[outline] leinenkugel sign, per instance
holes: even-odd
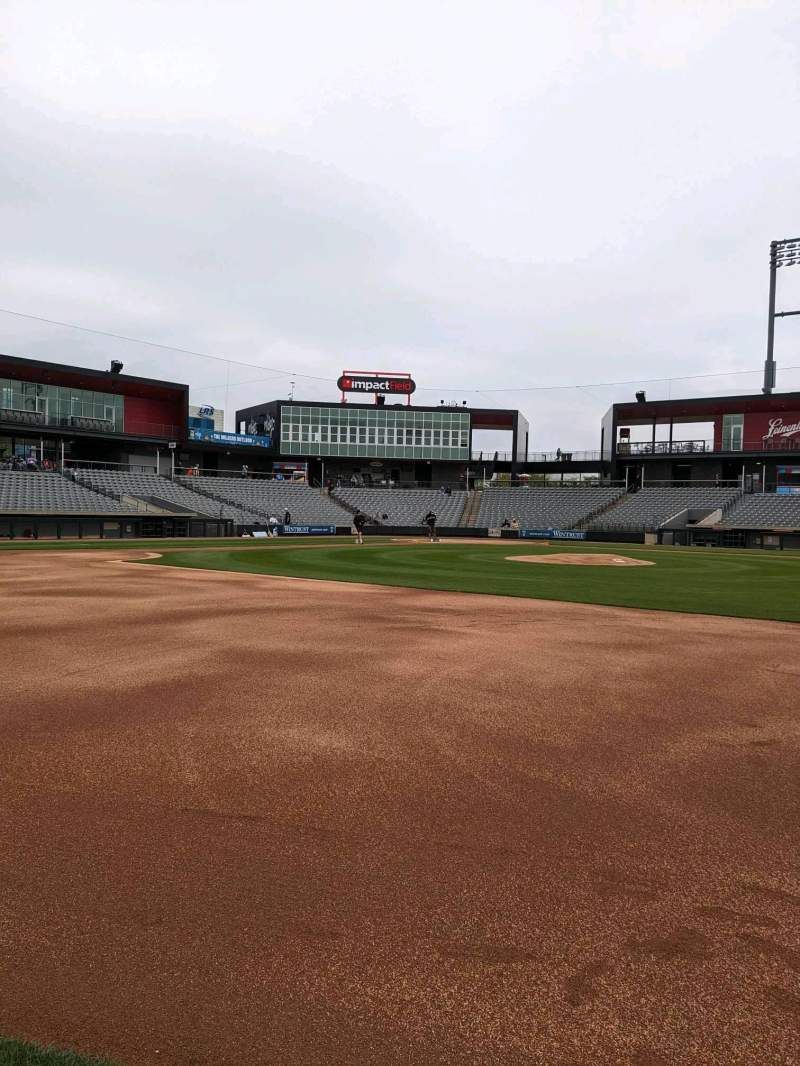
[[[368,394],[410,395],[416,390],[416,383],[408,376],[386,374],[380,375],[354,374],[345,372],[338,378],[337,387],[343,392],[354,392]]]

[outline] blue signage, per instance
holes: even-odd
[[[279,533],[283,535],[336,535],[336,526],[308,525],[284,525],[279,527]]]
[[[201,429],[189,428],[189,439],[227,445],[242,446],[253,446],[267,448],[271,447],[271,437],[264,435],[238,434]]]
[[[546,539],[585,540],[587,535],[585,531],[550,529],[537,530],[523,529],[519,534],[521,538]]]

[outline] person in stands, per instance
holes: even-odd
[[[249,469],[247,465],[243,463],[241,470],[241,476],[244,478],[248,478],[249,474]]]
[[[288,508],[285,511],[283,522],[284,522],[284,525],[291,525],[291,514]]]
[[[438,538],[437,534],[436,525],[437,520],[436,515],[431,509],[426,515],[423,521],[428,528],[429,536],[429,540],[431,543],[438,542]]]
[[[361,545],[363,542],[363,531],[367,522],[367,516],[357,509],[353,519],[353,526],[355,530],[356,543]]]

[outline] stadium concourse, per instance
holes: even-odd
[[[465,1063],[556,1066],[788,1063],[800,1061],[797,941],[800,933],[796,691],[799,680],[796,625],[141,565],[142,553],[121,545],[86,551],[11,550],[0,553],[0,594],[4,602],[2,751],[0,854],[3,900],[0,1024],[5,1033],[111,1058],[126,1066],[209,1066],[238,1062],[292,1066],[461,1066]]]

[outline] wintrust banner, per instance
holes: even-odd
[[[552,539],[575,540],[586,540],[586,531],[564,530],[550,528],[536,530],[530,529],[524,529],[520,531],[519,537],[529,539]]]

